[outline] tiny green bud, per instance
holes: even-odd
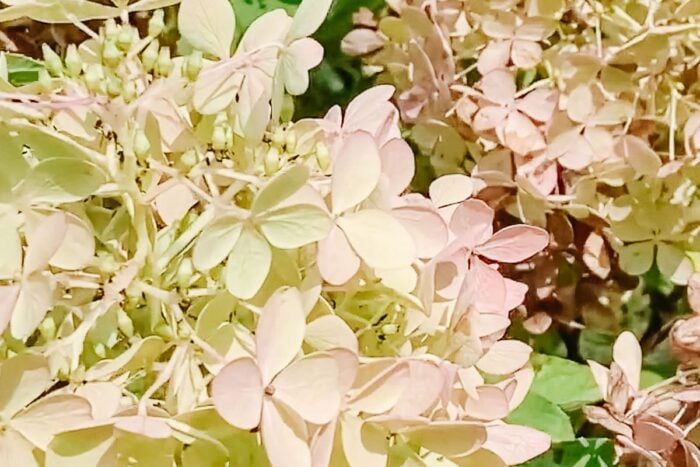
[[[49,73],[46,69],[40,69],[38,75],[38,81],[42,87],[46,90],[51,90],[52,86],[52,78]]]
[[[110,40],[111,41],[105,41],[102,52],[102,57],[103,63],[110,66],[114,66],[118,64],[122,56],[122,53],[117,46],[116,43]]]
[[[60,57],[46,44],[42,44],[42,49],[46,70],[53,76],[63,76],[63,64]]]
[[[226,132],[224,126],[216,126],[213,131],[212,140],[212,147],[216,150],[221,150],[225,149],[226,145]]]
[[[97,356],[101,358],[105,358],[106,356],[106,348],[104,344],[102,343],[95,343],[93,347],[94,352]]]
[[[171,339],[175,337],[172,330],[168,325],[164,323],[161,323],[155,327],[155,333],[167,339]]]
[[[131,80],[127,80],[123,85],[122,91],[121,95],[125,102],[129,103],[135,99],[137,95],[137,91],[135,82]]]
[[[320,169],[326,171],[330,164],[330,154],[328,148],[325,143],[319,142],[316,146],[316,160]]]
[[[285,130],[281,127],[277,127],[274,132],[271,139],[274,145],[282,147],[281,146],[285,144],[286,137]]]
[[[134,152],[136,156],[140,159],[145,159],[149,153],[150,149],[150,143],[148,139],[143,130],[138,129],[135,133],[134,138]]]
[[[148,35],[151,37],[155,37],[161,34],[165,28],[164,17],[164,11],[161,9],[159,9],[154,11],[148,23]]]
[[[115,76],[111,75],[106,79],[107,85],[107,90],[110,95],[115,96],[121,95],[123,90],[121,81]]]
[[[131,27],[127,25],[123,25],[117,37],[117,43],[119,47],[123,50],[128,50],[133,43],[136,37],[135,30]]]
[[[105,254],[99,254],[97,264],[101,272],[108,274],[112,274],[116,272],[119,268],[119,266],[116,261],[112,254],[107,253]]]
[[[120,30],[113,18],[109,18],[105,23],[104,28],[104,35],[106,39],[111,40],[115,40],[119,34]]]
[[[227,112],[221,112],[217,113],[214,120],[214,126],[224,126],[228,124],[228,117],[226,113]]]
[[[286,133],[285,138],[285,143],[287,152],[294,152],[297,142],[296,134],[292,131],[290,131]]]
[[[82,71],[82,60],[78,52],[77,48],[75,44],[70,44],[67,49],[66,54],[65,62],[66,68],[70,76],[77,77]]]
[[[157,60],[159,56],[159,50],[160,46],[157,40],[153,40],[147,47],[142,54],[142,63],[146,71],[148,72],[152,71],[155,66]]]
[[[134,333],[134,328],[133,323],[131,319],[128,315],[122,308],[118,308],[117,313],[117,324],[119,329],[122,333],[128,337],[132,337]]]
[[[234,135],[233,130],[230,126],[225,127],[226,146],[227,150],[232,148]]]
[[[280,166],[280,152],[276,147],[271,146],[265,155],[264,160],[264,166],[266,175],[271,175],[275,173],[279,170]]]
[[[182,321],[181,320],[178,324],[178,333],[179,337],[184,338],[189,338],[191,334],[191,328],[188,326]]]
[[[392,335],[397,333],[398,331],[398,326],[395,324],[386,324],[381,327],[383,334],[388,335]]]
[[[203,60],[202,51],[196,50],[191,53],[187,59],[185,72],[188,78],[193,81],[196,80],[203,66]]]
[[[85,81],[89,90],[93,91],[100,91],[102,88],[104,76],[104,72],[102,66],[98,64],[89,64],[86,69],[85,76]]]
[[[173,69],[173,63],[170,56],[170,47],[162,47],[159,53],[156,66],[158,73],[163,76],[168,76]]]
[[[196,151],[189,149],[191,150],[189,150],[182,154],[181,159],[182,164],[183,164],[187,167],[192,167],[198,162],[197,160],[197,156],[195,152]]]
[[[39,329],[40,333],[44,339],[44,340],[49,341],[55,339],[57,330],[55,320],[49,316],[40,322]]]
[[[186,288],[190,285],[194,272],[193,264],[191,258],[184,258],[181,262],[178,268],[177,275],[177,281],[180,288]]]

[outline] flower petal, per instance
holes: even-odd
[[[381,161],[376,142],[367,132],[356,132],[347,137],[335,158],[333,162],[332,175],[332,191],[331,196],[333,213],[337,214],[347,210],[365,200],[372,192],[378,184],[381,172]]]
[[[551,445],[551,438],[546,434],[528,427],[516,425],[496,425],[487,427],[487,440],[483,447],[495,453],[508,465],[515,465],[523,463],[547,451]]]
[[[520,225],[507,227],[497,232],[484,244],[476,247],[475,251],[480,255],[497,262],[516,263],[523,261],[541,251],[549,244],[549,236],[548,232],[541,228],[532,226]]]
[[[264,389],[262,381],[262,376],[258,367],[254,360],[244,357],[225,365],[212,381],[212,399],[216,410],[222,418],[235,427],[246,430],[257,427],[260,422]]]
[[[281,403],[270,400],[264,400],[261,430],[263,443],[271,465],[280,466],[311,467],[311,452],[306,440],[308,435],[304,421]]]
[[[359,270],[360,264],[360,259],[350,245],[345,234],[341,229],[334,225],[326,238],[319,242],[318,250],[317,263],[321,274],[324,280],[333,285],[340,285],[346,282]]]

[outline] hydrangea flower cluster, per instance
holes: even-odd
[[[526,336],[541,347],[544,339],[573,330],[579,334],[576,351],[583,358],[613,361],[611,371],[592,366],[607,406],[585,411],[589,419],[617,435],[617,453],[623,462],[681,466],[699,466],[697,392],[682,392],[697,383],[700,342],[697,314],[699,227],[697,186],[700,155],[700,102],[698,98],[698,59],[700,4],[696,1],[651,1],[605,2],[480,0],[472,2],[445,0],[387,0],[387,7],[377,15],[365,8],[355,14],[355,28],[342,41],[345,53],[362,57],[365,71],[379,82],[394,85],[401,119],[408,127],[406,134],[437,175],[464,174],[472,177],[474,196],[490,205],[502,217],[545,227],[553,235],[548,249],[534,259],[535,270],[519,267],[509,270],[530,286],[521,322]],[[657,343],[682,363],[671,382],[640,393],[639,374],[642,358],[637,339],[645,340],[649,367],[658,363]],[[663,300],[664,315],[652,318],[652,300]],[[688,286],[687,304],[678,289]],[[634,332],[621,335],[613,347],[613,340],[625,328]]]
[[[293,17],[280,8],[257,18],[234,45],[236,13],[226,0],[181,0],[176,23],[182,38],[178,53],[158,40],[165,28],[162,8],[178,2],[165,0],[115,1],[113,7],[86,1],[8,1],[0,21],[26,16],[45,23],[73,23],[90,37],[58,54],[47,46],[36,82],[12,86],[7,55],[0,55],[0,101],[3,172],[0,176],[0,354],[1,460],[23,466],[111,465],[186,466],[251,465],[293,466],[360,465],[513,465],[528,461],[550,448],[549,434],[505,419],[524,401],[534,378],[530,345],[506,336],[510,312],[522,304],[529,286],[508,277],[510,268],[531,266],[530,259],[547,248],[551,235],[541,227],[498,221],[494,205],[472,195],[484,190],[484,179],[451,173],[431,182],[427,196],[408,190],[416,171],[413,149],[402,137],[398,118],[407,112],[418,119],[432,76],[393,105],[394,86],[379,85],[356,97],[344,110],[334,106],[325,117],[292,121],[293,99],[309,87],[309,71],[321,62],[324,49],[312,37],[330,8],[331,0],[303,0]],[[543,146],[542,123],[556,101],[545,87],[518,93],[509,72],[499,69],[463,102],[480,106],[481,133],[494,130],[504,144],[525,148],[532,137]],[[518,29],[502,44],[519,61],[519,49],[539,47]],[[129,13],[153,10],[145,32],[129,23]],[[640,244],[657,245],[674,239],[654,232]],[[414,15],[426,31],[434,29],[424,10]],[[97,33],[84,24],[87,20],[103,20]]]

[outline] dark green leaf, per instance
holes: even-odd
[[[531,390],[532,391],[567,410],[573,410],[587,404],[595,402],[601,399],[601,395],[590,370],[587,366],[568,360],[556,357],[544,355],[536,355],[533,359],[533,363],[537,371]]]
[[[8,78],[10,83],[15,86],[19,86],[31,83],[38,80],[39,71],[43,69],[44,67],[43,63],[28,57],[19,54],[7,53],[5,55],[7,63],[8,73]]]
[[[553,442],[569,441],[574,439],[575,435],[569,418],[565,412],[558,406],[536,393],[530,392],[520,406],[509,415],[506,420],[508,423],[529,426],[549,434],[552,438]]]
[[[596,361],[604,365],[609,365],[612,360],[612,349],[616,338],[615,334],[610,333],[590,328],[586,328],[581,331],[578,344],[580,356],[584,359]]]

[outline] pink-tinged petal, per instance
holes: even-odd
[[[416,253],[419,258],[427,259],[435,256],[442,251],[447,243],[448,237],[448,229],[442,217],[435,210],[419,207],[405,207],[392,210],[392,214],[405,228],[412,238],[416,249]]]
[[[216,410],[222,418],[235,427],[246,430],[257,427],[260,422],[264,389],[262,380],[262,376],[258,367],[252,359],[244,357],[233,361],[221,369],[212,382],[212,399]]]
[[[410,372],[407,364],[401,363],[393,365],[371,380],[352,396],[348,403],[353,409],[371,414],[380,414],[389,411],[397,404],[405,390],[409,390],[408,385],[410,378]]]
[[[154,203],[156,209],[161,219],[168,225],[179,222],[194,204],[198,201],[187,186],[180,182],[162,193],[155,198]]]
[[[340,428],[341,440],[344,456],[347,463],[346,465],[368,467],[385,467],[387,462],[389,446],[385,431],[374,424],[368,423],[359,417],[352,415],[347,411],[341,416],[340,423]]]
[[[527,284],[511,280],[512,279],[505,278],[505,285],[506,293],[504,307],[504,311],[509,312],[523,303],[526,294],[528,290]]]
[[[345,133],[361,130],[368,132],[380,140],[387,138],[400,138],[397,124],[398,112],[390,101],[396,88],[389,85],[379,85],[371,88],[354,98],[347,106],[343,127]]]
[[[478,111],[474,117],[474,120],[472,126],[475,132],[486,132],[502,126],[509,114],[508,109],[494,106],[487,106]]]
[[[471,178],[462,174],[448,174],[438,178],[431,183],[429,189],[429,196],[435,207],[439,208],[453,204],[459,203],[465,200],[471,196],[474,190],[474,184]]]
[[[477,63],[477,69],[483,76],[494,70],[505,68],[510,59],[511,47],[511,41],[492,41],[481,51]]]
[[[526,69],[535,67],[542,60],[542,49],[538,43],[525,40],[519,40],[515,39],[511,49],[511,57],[513,64],[517,67]]]
[[[584,136],[579,135],[575,140],[574,144],[563,154],[558,159],[559,163],[564,167],[576,171],[584,169],[590,165],[594,158],[594,154],[593,150]]]
[[[351,31],[346,35],[343,38],[341,42],[341,50],[345,55],[356,56],[368,54],[381,48],[385,43],[385,39],[376,31],[364,28],[359,28]]]
[[[523,401],[527,395],[535,376],[534,370],[530,367],[525,367],[518,371],[514,375],[515,387],[512,393],[508,395],[509,403],[509,410],[512,411],[516,409]]]
[[[502,104],[506,104],[513,101],[516,91],[516,86],[515,79],[512,73],[502,69],[498,69],[490,72],[483,76],[480,83],[480,87],[486,98],[495,103]]]
[[[633,426],[634,438],[634,442],[643,448],[652,451],[661,452],[672,448],[674,444],[684,438],[683,432],[677,433],[665,426],[668,422],[661,418],[651,415],[638,420]]]
[[[482,313],[505,314],[504,308],[506,289],[504,278],[498,271],[491,268],[476,257],[467,272],[465,279],[457,299],[456,310],[460,311],[467,310],[469,306],[474,306],[478,312]]]
[[[551,445],[551,438],[546,434],[528,427],[516,425],[497,425],[487,427],[487,440],[483,447],[495,453],[508,465],[515,465],[523,463],[547,451]]]
[[[454,212],[450,220],[449,226],[451,231],[456,235],[461,243],[468,248],[472,249],[490,239],[493,234],[493,229],[494,211],[484,202],[480,200],[470,199],[460,204]]]
[[[334,443],[337,434],[337,423],[338,419],[334,418],[331,422],[321,427],[315,432],[311,442],[311,447],[312,467],[325,467],[330,465],[331,456],[333,451]]]
[[[262,378],[263,386],[267,385],[273,378],[277,374],[290,363],[301,349],[305,330],[305,315],[301,296],[298,290],[294,288],[284,288],[279,290],[272,295],[263,308],[258,321],[255,338],[256,342],[256,355]]]
[[[357,338],[352,330],[344,320],[333,314],[330,314],[319,317],[307,325],[305,332],[305,342],[317,350],[322,351],[341,348],[349,350],[357,354],[358,346]]]
[[[339,390],[341,395],[344,396],[351,388],[356,378],[359,367],[359,362],[357,353],[346,349],[341,349],[340,348],[331,350],[328,352],[336,361],[339,373]]]
[[[642,360],[642,352],[638,341],[634,334],[628,331],[624,331],[617,338],[613,347],[613,359],[620,367],[628,382],[635,390],[639,389]]]
[[[51,215],[44,217],[33,231],[28,235],[26,252],[24,262],[24,274],[25,276],[37,271],[45,269],[49,262],[61,245],[67,232],[68,226],[66,216],[63,212],[58,212]]]
[[[307,441],[308,434],[304,421],[281,403],[266,399],[264,402],[261,426],[262,440],[271,465],[275,467],[293,466],[297,467],[311,467],[311,453]]]
[[[608,383],[610,379],[610,373],[609,369],[598,363],[592,360],[587,360],[590,369],[594,379],[600,391],[601,395],[604,399],[608,397]]]
[[[331,196],[333,213],[337,214],[349,209],[363,201],[369,196],[378,184],[381,172],[381,162],[376,142],[367,132],[357,132],[348,136],[333,162],[332,175],[332,191]]]
[[[277,401],[281,401],[293,410],[304,419],[309,422],[320,425],[330,422],[337,415],[340,405],[339,371],[336,361],[331,355],[323,353],[316,353],[307,356],[293,363],[286,368],[272,381],[271,385],[274,389],[273,398]]]
[[[418,445],[432,452],[451,458],[459,458],[470,454],[479,448],[486,440],[486,431],[484,426],[478,423],[455,421],[437,421],[424,426],[411,427],[406,430],[402,430],[402,434]]]
[[[172,437],[172,430],[165,418],[137,415],[116,418],[115,428],[150,438],[155,439],[166,439]]]
[[[10,321],[20,291],[20,287],[17,283],[12,285],[0,286],[0,334],[4,332]]]
[[[476,313],[473,319],[474,333],[481,338],[500,338],[505,332],[505,331],[510,324],[510,319],[502,314],[484,313]]]
[[[411,418],[419,416],[434,406],[439,398],[443,388],[444,382],[442,371],[435,363],[427,361],[411,360],[408,365],[409,369],[408,390],[405,391],[398,402],[393,408],[390,413],[402,418]]]
[[[287,48],[282,58],[284,65],[282,74],[287,91],[292,95],[298,95],[302,94],[308,89],[309,81],[308,73],[310,69],[316,67],[321,61],[323,57],[323,47],[316,41],[310,38],[303,38],[292,42]]]
[[[415,163],[413,151],[405,140],[401,139],[392,139],[381,147],[380,151],[381,167],[382,174],[387,177],[391,193],[395,195],[401,194],[409,185],[415,174]]]
[[[464,406],[465,414],[470,417],[482,420],[495,420],[503,418],[507,416],[509,412],[509,406],[508,399],[505,392],[500,387],[489,385],[484,385],[476,388],[478,398],[469,397]]]
[[[497,232],[485,243],[475,248],[476,253],[494,261],[506,263],[517,263],[523,261],[541,251],[549,244],[549,234],[543,229],[538,227],[523,225],[516,225],[504,228]]]
[[[547,148],[541,132],[529,118],[520,112],[511,112],[508,116],[503,130],[502,143],[517,154],[524,155]]]
[[[477,363],[477,368],[483,372],[495,375],[507,375],[513,373],[524,366],[527,363],[532,352],[532,348],[525,343],[515,340],[503,340],[495,343]]]
[[[387,212],[377,209],[365,209],[344,215],[337,219],[337,223],[346,235],[349,242],[353,249],[367,265],[373,268],[386,269],[403,268],[411,265],[416,257],[415,247],[413,239],[404,226]]]
[[[543,164],[536,168],[534,172],[527,175],[527,179],[542,196],[546,196],[554,191],[557,186],[558,180],[557,164],[553,162],[544,162]]]
[[[516,102],[516,108],[533,119],[542,122],[546,122],[551,119],[558,102],[558,94],[556,90],[541,88],[527,94]]]
[[[448,259],[440,262],[435,265],[434,280],[435,286],[435,292],[441,297],[447,300],[455,299],[458,295],[467,270],[467,263],[465,251],[460,250]]]
[[[343,231],[334,225],[328,236],[320,242],[319,241],[317,262],[320,272],[324,280],[333,285],[341,285],[345,283],[359,270],[360,264],[360,259],[349,244]]]

